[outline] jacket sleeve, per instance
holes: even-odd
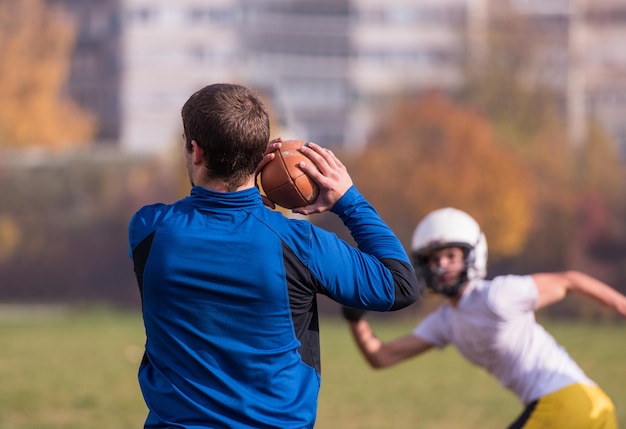
[[[372,205],[353,186],[346,193],[335,205],[332,210],[339,217],[350,232],[358,247],[353,258],[357,272],[354,280],[357,282],[354,293],[339,291],[337,299],[342,304],[357,308],[371,309],[374,300],[381,299],[380,292],[388,294],[389,302],[384,311],[398,310],[412,304],[419,298],[420,288],[415,273],[408,257],[400,241],[379,215]]]

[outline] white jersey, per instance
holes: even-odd
[[[537,288],[531,276],[518,276],[498,276],[492,280],[474,280],[466,287],[456,307],[449,304],[442,306],[429,315],[414,329],[413,334],[440,349],[450,343],[454,344],[462,355],[473,363],[485,369],[499,380],[502,386],[514,392],[523,403],[527,404],[573,383],[594,384],[566,352],[545,329],[536,322],[534,313],[537,300]]]

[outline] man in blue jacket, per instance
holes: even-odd
[[[319,333],[316,294],[323,294],[343,305],[375,311],[397,310],[413,303],[419,296],[417,279],[401,243],[372,207],[356,189],[345,167],[331,151],[312,143],[301,150],[310,160],[299,167],[319,184],[320,194],[314,203],[292,211],[305,215],[327,211],[337,214],[350,231],[359,249],[305,220],[290,219],[265,207],[268,202],[255,186],[255,173],[275,156],[272,152],[282,144],[280,138],[269,142],[269,121],[267,112],[256,93],[241,85],[217,84],[204,87],[192,95],[182,108],[185,159],[192,187],[190,195],[176,203],[144,206],[133,217],[129,226],[130,251],[141,295],[146,338],[145,355],[139,369],[139,382],[149,411],[145,428],[313,428],[315,421],[320,380]]]

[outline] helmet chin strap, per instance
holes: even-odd
[[[462,271],[460,275],[459,280],[454,285],[450,286],[439,286],[435,280],[438,276],[442,274],[446,270],[442,267],[438,267],[431,271],[431,281],[429,282],[430,288],[434,293],[438,293],[451,298],[458,296],[462,287],[468,282],[468,277],[467,268]]]

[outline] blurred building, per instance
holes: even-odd
[[[351,42],[349,38],[351,15],[350,2],[346,0],[305,0],[295,1],[273,0],[260,2],[256,0],[246,0],[239,3],[243,12],[241,29],[242,65],[241,77],[252,86],[261,90],[271,102],[274,116],[277,120],[278,134],[334,145],[343,144],[346,140],[345,130],[352,110],[352,89],[349,71],[349,62],[351,55]]]
[[[121,31],[119,19],[119,0],[48,0],[53,4],[61,4],[74,18],[76,30],[76,43],[69,71],[70,75],[67,90],[70,96],[84,108],[94,113],[98,120],[98,127],[96,131],[96,137],[101,144],[118,145],[122,123],[120,112],[122,91],[121,84]]]
[[[621,0],[513,0],[516,12],[532,17],[532,30],[536,48],[536,69],[542,68],[541,80],[555,88],[563,97],[563,104],[573,146],[582,144],[591,121],[596,121],[605,127],[617,145],[624,158],[626,158],[626,126],[622,118],[626,117],[626,51],[623,47],[626,40],[626,2]]]
[[[117,140],[124,151],[149,152],[165,148],[180,138],[180,107],[193,91],[208,83],[224,81],[245,83],[259,90],[270,105],[274,121],[273,135],[306,139],[332,146],[362,146],[385,105],[381,102],[399,94],[435,88],[452,90],[462,81],[461,66],[467,57],[478,61],[486,54],[485,29],[499,2],[488,0],[176,0],[53,0],[67,4],[81,27],[69,89],[77,99],[101,117],[100,138]],[[626,127],[620,119],[626,114],[626,51],[620,46],[626,38],[626,3],[622,0],[512,0],[515,10],[533,18],[536,32],[548,34],[551,41],[538,50],[537,61],[545,61],[545,81],[562,92],[573,143],[580,140],[591,117],[601,121],[626,154]]]
[[[237,0],[214,0],[210,1],[180,0],[122,0],[121,15],[123,45],[120,52],[123,66],[123,75],[120,95],[122,122],[120,142],[124,149],[144,152],[158,150],[181,140],[180,109],[191,93],[208,83],[241,80],[238,75],[242,61],[240,31],[241,18]]]
[[[573,66],[580,74],[580,90],[583,105],[588,109],[587,113],[590,117],[595,118],[605,125],[618,145],[625,159],[626,157],[626,91],[626,50],[623,46],[626,42],[626,3],[622,0],[595,0],[588,3],[589,10],[578,10],[578,21],[575,25],[579,28],[581,33],[577,48],[575,62]]]

